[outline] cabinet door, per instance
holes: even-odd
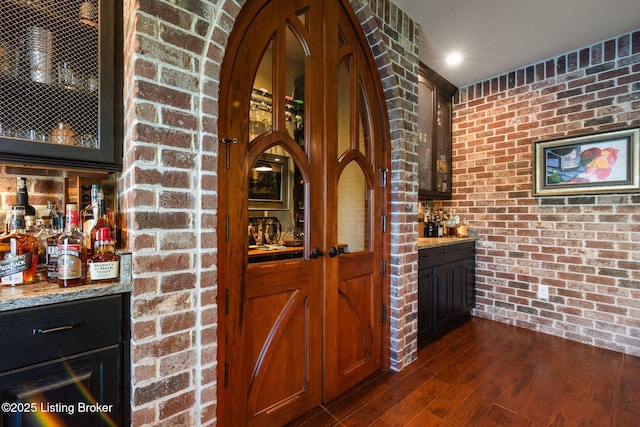
[[[463,262],[463,266],[464,270],[463,275],[464,279],[463,298],[463,310],[466,312],[470,312],[474,308],[475,304],[475,258],[466,258]]]
[[[450,263],[450,270],[451,301],[450,312],[450,317],[453,318],[462,315],[464,310],[464,301],[466,289],[466,277],[465,260],[461,260]]]
[[[451,299],[450,288],[450,269],[448,264],[433,267],[431,281],[433,288],[433,298],[435,306],[435,327],[436,331],[446,327],[450,316],[450,304]]]
[[[418,270],[418,343],[431,336],[434,332],[433,305],[433,288],[432,284],[433,280],[433,268],[423,268]]]
[[[91,426],[122,425],[122,353],[120,344],[103,349],[68,358],[60,359],[0,374],[0,402],[14,406],[0,412],[0,427],[23,427],[48,425]]]
[[[122,71],[122,49],[121,34],[115,28],[121,28],[122,0],[100,0],[96,2],[82,2],[74,0],[46,1],[4,1],[0,9],[0,126],[0,162],[95,170],[116,171],[121,169],[122,109],[121,105]]]
[[[451,157],[452,153],[451,112],[452,104],[451,99],[457,88],[434,71],[420,63],[418,79],[418,172],[419,192],[420,196],[432,198],[450,199],[452,195]]]

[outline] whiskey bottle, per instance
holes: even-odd
[[[96,238],[97,243],[95,252],[88,264],[89,275],[91,283],[110,283],[118,280],[119,276],[119,257],[115,252],[111,239],[111,230],[108,226],[97,229]]]
[[[27,187],[26,184],[26,178],[22,177],[18,177],[17,180],[16,205],[23,206],[25,209],[24,217],[35,217],[36,213],[35,208],[29,204]]]
[[[435,221],[435,219],[433,215],[432,214],[429,218],[427,225],[427,233],[426,231],[427,236],[425,237],[437,237],[437,225]]]
[[[97,247],[97,234],[100,229],[105,227],[110,229],[110,236],[115,236],[115,231],[108,217],[107,200],[98,198],[98,215],[95,224],[91,230],[89,236],[90,245],[87,249],[87,256],[89,260],[95,252]],[[112,245],[115,242],[111,241]]]
[[[36,271],[36,281],[46,281],[46,246],[47,222],[44,220],[40,226],[36,225],[36,216],[25,216],[25,234],[32,236],[35,238],[38,244],[38,259]]]
[[[15,206],[11,207],[10,232],[0,238],[0,280],[3,285],[9,285],[14,286],[33,282],[35,278],[38,258],[38,247],[37,240],[32,236],[25,234],[25,210],[23,206]]]
[[[84,236],[88,239],[91,230],[95,224],[98,216],[98,206],[97,202],[100,188],[98,184],[92,184],[90,196],[91,199],[89,205],[85,206],[80,212],[80,223],[81,231],[86,235]],[[87,239],[87,245],[89,243]]]
[[[47,251],[46,255],[47,269],[47,281],[50,283],[57,283],[58,271],[58,237],[64,232],[65,226],[65,216],[61,215],[54,220],[52,231],[52,234],[47,237],[46,244]]]
[[[66,204],[66,223],[65,232],[60,235],[57,242],[57,246],[58,256],[57,261],[58,271],[57,282],[59,287],[72,287],[85,284],[86,280],[87,258],[84,234],[78,230],[78,212],[77,203]]]

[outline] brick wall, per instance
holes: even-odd
[[[120,204],[129,225],[125,243],[133,253],[134,283],[132,303],[132,424],[137,425],[215,425],[216,399],[216,255],[217,156],[216,117],[217,71],[222,58],[222,48],[217,40],[225,40],[231,27],[229,14],[236,14],[240,7],[236,3],[197,2],[179,3],[150,0],[124,1],[125,110],[124,167],[120,179]]]
[[[640,125],[640,31],[635,31],[459,89],[454,101],[453,132],[453,206],[479,232],[476,315],[613,350],[640,356],[640,194],[630,194],[533,198],[532,193],[532,146],[534,141]],[[550,286],[550,301],[538,300],[538,285]]]
[[[391,206],[389,231],[391,235],[390,282],[390,296],[388,315],[390,326],[390,368],[400,370],[417,358],[417,215],[414,209],[418,200],[417,169],[417,111],[418,29],[406,13],[387,0],[351,1],[371,47],[379,72],[386,98],[391,138],[391,168],[389,175],[391,190]],[[370,9],[357,7],[356,3],[368,3]]]

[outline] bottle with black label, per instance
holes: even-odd
[[[431,215],[428,220],[427,227],[426,237],[437,237],[438,230],[437,225],[437,224],[433,215]]]
[[[25,210],[23,206],[16,206],[11,207],[10,232],[0,238],[0,280],[3,285],[8,285],[12,286],[31,283],[35,279],[38,260],[38,244],[36,238],[25,233]]]

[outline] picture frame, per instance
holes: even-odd
[[[281,155],[276,155],[267,153],[263,153],[255,163],[250,170],[248,179],[249,187],[249,210],[289,210],[289,187],[290,183],[289,170],[289,157]]]
[[[640,165],[639,161],[640,151],[640,128],[619,130],[552,140],[538,141],[533,143],[533,196],[562,195],[582,195],[591,194],[640,192]]]

